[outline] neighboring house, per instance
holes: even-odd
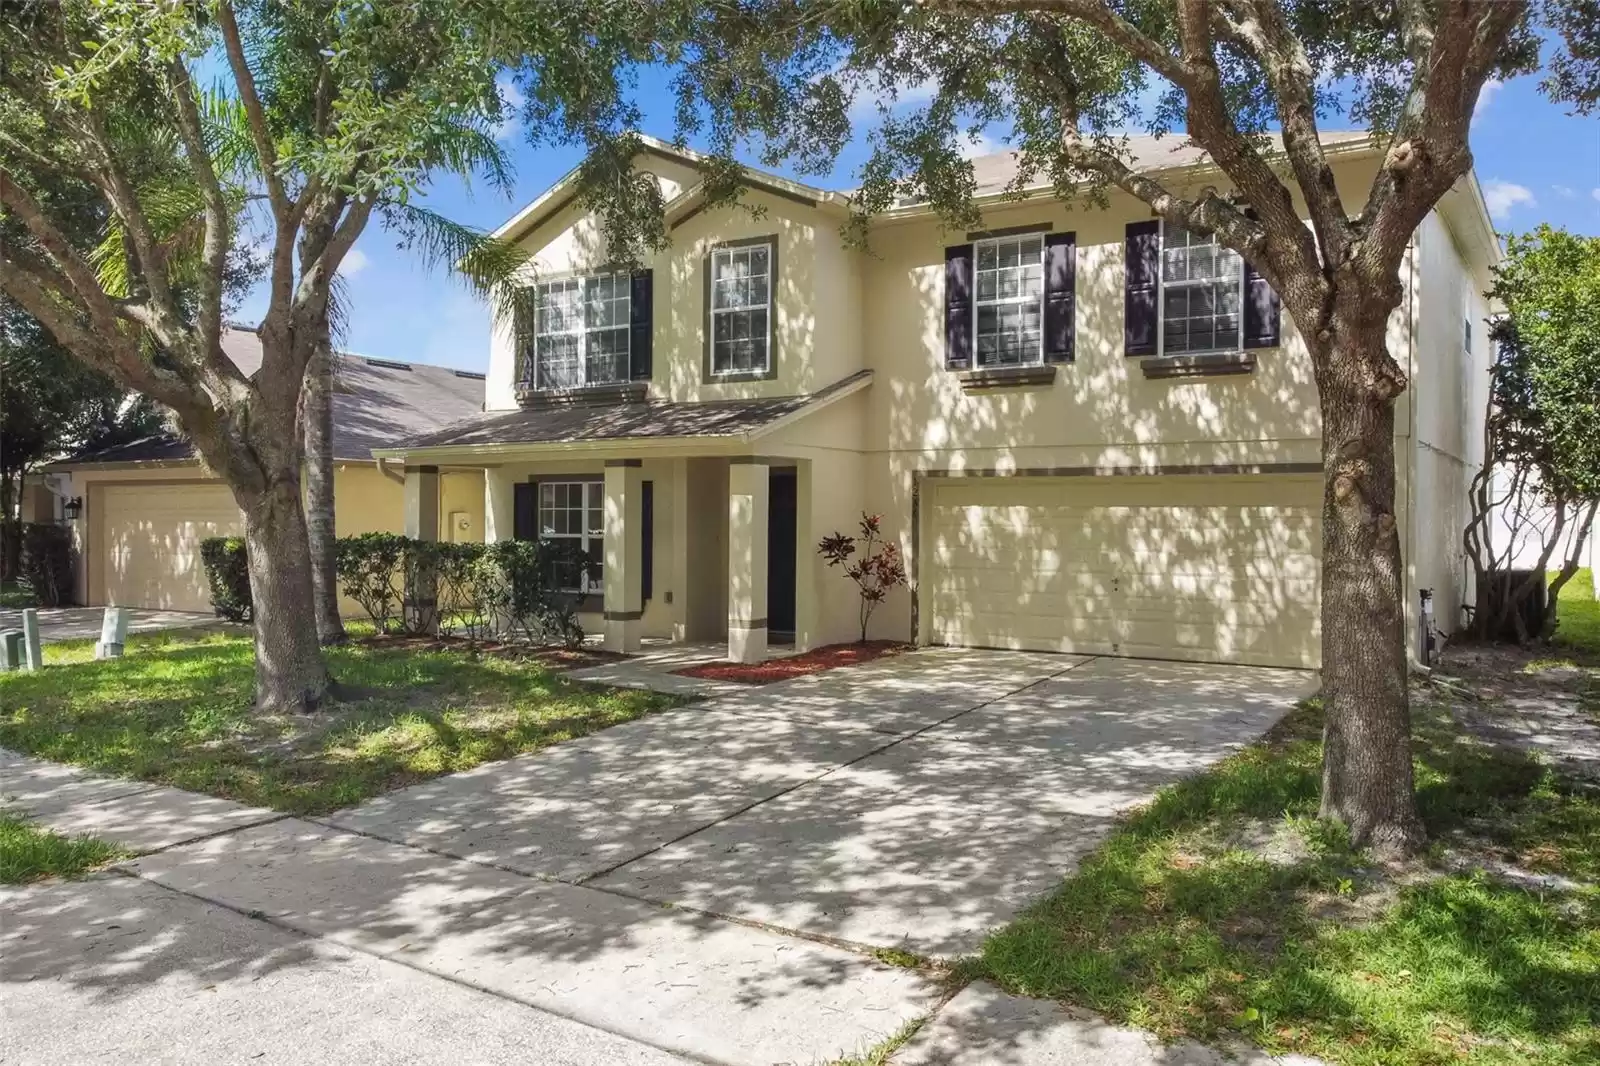
[[[56,477],[58,491],[77,500],[79,511],[74,523],[79,554],[77,599],[79,603],[201,611],[209,609],[209,591],[199,556],[199,543],[209,536],[242,534],[242,515],[228,487],[200,464],[189,442],[175,435],[162,435],[71,458],[45,468]],[[399,467],[373,459],[372,448],[483,412],[484,375],[447,368],[347,355],[340,355],[335,370],[334,431],[336,526],[339,536],[372,531],[404,531],[404,476]],[[442,528],[446,539],[481,540],[484,496],[482,475],[476,468],[443,476],[434,528]],[[259,368],[262,356],[258,336],[248,329],[230,328],[223,337],[224,352],[248,376]]]
[[[982,230],[945,232],[926,205],[902,205],[871,221],[866,251],[840,239],[849,197],[757,172],[746,200],[761,211],[703,206],[697,156],[648,139],[636,165],[654,174],[667,196],[671,244],[630,275],[608,269],[597,222],[579,206],[571,174],[498,230],[531,250],[539,310],[523,331],[495,323],[485,414],[375,452],[404,462],[420,518],[435,510],[441,469],[483,469],[486,537],[561,537],[589,554],[587,623],[621,651],[647,636],[723,641],[734,659],[762,659],[770,640],[791,638],[801,648],[855,638],[858,601],[850,582],[816,555],[817,540],[873,511],[904,552],[913,581],[873,616],[873,636],[932,643],[1299,666],[1318,665],[1322,484],[1317,395],[1305,346],[1261,278],[1207,237],[1161,226],[1145,205],[1114,191],[1107,208],[1067,207],[1041,188],[1019,199],[1004,190],[1016,171],[1010,152],[975,160]],[[1399,525],[1407,566],[1406,605],[1414,619],[1420,589],[1431,589],[1447,629],[1466,589],[1461,543],[1470,473],[1476,467],[1488,353],[1482,296],[1498,246],[1474,178],[1461,180],[1419,230],[1405,269],[1406,299],[1391,321],[1391,349],[1413,382],[1397,411]],[[1134,138],[1138,164],[1183,190],[1227,183],[1200,152],[1176,139]],[[1364,134],[1332,134],[1328,158],[1349,205],[1362,203],[1383,148]]]

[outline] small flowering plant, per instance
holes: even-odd
[[[892,588],[906,583],[906,571],[898,548],[881,536],[882,516],[862,513],[857,536],[837,531],[819,542],[818,553],[826,559],[829,566],[842,566],[846,575],[856,584],[861,599],[860,612],[861,642],[866,640],[870,616]]]

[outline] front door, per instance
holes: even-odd
[[[794,468],[771,468],[769,478],[768,595],[768,632],[771,639],[792,639],[795,628],[796,599],[797,505],[797,477]]]

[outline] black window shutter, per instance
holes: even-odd
[[[1127,224],[1125,238],[1125,356],[1152,356],[1158,352],[1157,326],[1158,322],[1157,304],[1160,284],[1160,224],[1158,219]]]
[[[653,520],[654,502],[653,481],[643,481],[641,503],[642,542],[641,549],[642,601],[650,601],[653,591]]]
[[[520,482],[515,484],[514,501],[514,540],[538,540],[537,517],[537,484],[529,482]]]
[[[630,379],[636,381],[649,380],[652,375],[653,303],[653,271],[647,269],[633,273],[631,279],[630,304]]]
[[[1074,359],[1075,320],[1075,232],[1046,235],[1044,250],[1045,300],[1044,311],[1044,358],[1046,362],[1070,362]]]
[[[1275,347],[1280,344],[1280,300],[1268,281],[1247,261],[1243,263],[1244,280],[1243,347],[1247,349]]]
[[[971,368],[972,364],[973,330],[973,245],[967,244],[945,248],[945,343],[947,368],[955,370]]]

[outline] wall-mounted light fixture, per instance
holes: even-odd
[[[75,521],[81,516],[83,501],[81,496],[75,496],[66,499],[63,503],[62,510],[63,517],[67,522]]]

